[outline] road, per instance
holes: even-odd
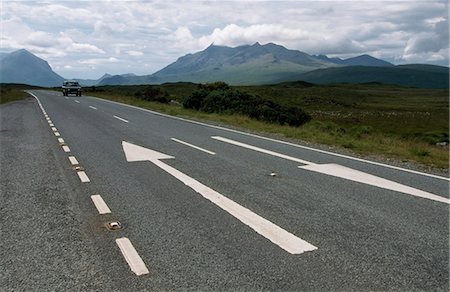
[[[171,117],[88,96],[65,98],[57,91],[31,91],[35,98],[2,106],[1,141],[1,264],[0,290],[159,290],[431,290],[447,290],[449,286],[449,179],[393,167],[223,128]],[[118,221],[121,228],[110,230],[105,226]]]

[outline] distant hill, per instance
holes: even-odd
[[[382,67],[358,66],[350,66],[335,68],[320,69],[296,75],[296,79],[318,84],[343,83],[366,83],[375,82],[423,88],[449,88],[449,68],[440,66],[415,64],[417,65],[405,65]]]
[[[312,55],[296,50],[291,50],[279,45],[271,43],[263,45],[256,43],[252,45],[246,45],[233,48],[224,46],[211,45],[202,51],[180,57],[177,61],[151,75],[120,78],[115,76],[102,80],[99,85],[125,84],[134,84],[176,82],[182,81],[199,83],[212,82],[220,80],[235,85],[247,85],[266,84],[290,80],[302,73],[324,68],[337,67],[352,65],[375,66],[394,66],[386,61],[377,59],[368,55],[364,55],[349,59],[329,58],[323,55]]]
[[[64,79],[52,70],[48,63],[44,60],[34,55],[25,49],[22,49],[3,56],[0,61],[0,83],[18,83],[32,85],[42,86],[46,87],[61,86]]]

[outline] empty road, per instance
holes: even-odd
[[[34,98],[1,106],[1,184],[0,219],[1,225],[0,290],[207,290],[448,290],[449,284],[449,178],[393,167],[223,128],[171,117],[88,96],[64,96],[59,92],[34,90],[30,92]]]

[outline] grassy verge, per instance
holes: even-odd
[[[86,93],[99,97],[145,108],[173,115],[197,120],[214,122],[261,133],[268,133],[282,137],[328,145],[364,155],[376,155],[381,159],[392,158],[400,161],[420,163],[426,166],[448,170],[449,156],[448,147],[438,147],[435,142],[448,141],[448,90],[426,92],[417,89],[372,85],[354,87],[347,85],[340,88],[328,88],[321,86],[316,93],[311,93],[311,89],[305,92],[300,90],[293,91],[277,88],[270,90],[264,87],[239,87],[272,99],[277,95],[287,103],[297,103],[314,116],[312,121],[300,127],[283,126],[257,121],[241,115],[212,114],[186,109],[177,103],[165,104],[140,100],[134,96],[135,87],[113,87]],[[161,85],[174,100],[181,101],[183,96],[190,94],[196,87],[190,84],[172,85]],[[332,99],[327,95],[333,95]]]
[[[29,95],[23,91],[26,89],[30,89],[32,87],[20,84],[0,84],[0,104],[2,104],[18,100],[24,99],[29,97]]]

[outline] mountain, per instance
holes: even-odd
[[[394,66],[394,65],[386,61],[372,57],[372,56],[366,54],[346,59],[334,58],[330,58],[325,55],[312,55],[315,57],[324,61],[326,61],[345,66],[366,66],[381,67],[385,67]]]
[[[334,68],[320,69],[296,75],[295,79],[318,84],[345,83],[369,83],[374,82],[422,88],[449,88],[449,68],[440,66],[415,64],[416,65],[405,65],[380,67],[366,66],[349,66]]]
[[[2,57],[0,61],[0,83],[18,83],[32,85],[42,86],[46,87],[61,86],[64,79],[52,70],[48,63],[44,60],[34,55],[25,49],[22,49],[8,54]]]
[[[102,80],[98,85],[115,84],[141,84],[150,83],[155,84],[180,81],[200,83],[212,82],[220,80],[235,85],[245,85],[266,84],[291,80],[299,74],[315,70],[352,65],[377,66],[394,66],[388,62],[366,55],[346,59],[332,58],[322,55],[312,55],[296,50],[291,50],[279,45],[271,43],[263,45],[256,43],[252,45],[239,46],[234,48],[212,44],[204,50],[193,54],[186,55],[152,75],[136,76],[121,78],[115,76]]]
[[[103,80],[106,78],[112,77],[112,75],[106,73],[101,77],[98,79],[73,79],[77,81],[78,81],[81,86],[94,86],[98,84]]]

